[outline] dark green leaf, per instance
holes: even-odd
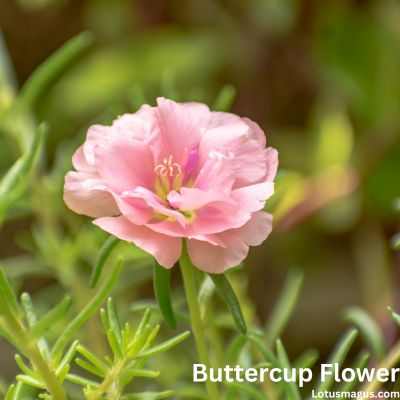
[[[84,32],[68,41],[65,45],[58,50],[37,68],[22,88],[20,93],[19,100],[22,105],[31,108],[34,106],[38,99],[45,91],[52,82],[79,56],[92,44],[93,40],[92,36],[89,32]]]
[[[170,279],[171,275],[170,271],[164,268],[155,261],[154,270],[154,277],[153,282],[155,295],[162,315],[164,319],[172,329],[176,329],[176,320],[173,309],[171,300],[171,296]]]
[[[379,358],[381,358],[385,355],[386,349],[385,341],[382,333],[379,327],[375,321],[363,310],[359,308],[353,307],[346,311],[344,316],[346,320],[354,324],[360,331],[369,345],[374,354]]]
[[[303,281],[303,275],[301,271],[296,269],[290,270],[290,271],[281,294],[274,308],[271,316],[266,326],[267,343],[272,346],[275,340],[280,336],[288,321],[293,311],[298,299]]]
[[[114,335],[118,342],[119,346],[121,346],[122,340],[121,332],[121,328],[118,315],[116,310],[114,306],[112,298],[107,299],[107,313],[110,330],[112,330]]]
[[[277,352],[278,359],[282,368],[285,369],[290,370],[291,368],[290,362],[286,351],[281,341],[278,339],[276,344]],[[285,382],[285,387],[288,397],[288,399],[297,400],[301,400],[301,397],[296,384],[295,382]]]
[[[354,363],[351,367],[354,370],[358,369],[362,370],[367,367],[370,358],[370,354],[364,351],[359,354]],[[360,383],[358,379],[355,379],[355,380],[351,382],[343,383],[340,388],[341,393],[342,392],[349,392],[353,390],[358,383]]]
[[[69,309],[72,303],[72,300],[70,296],[66,296],[63,300],[52,309],[37,322],[33,326],[31,331],[32,335],[36,337],[40,337],[62,318],[63,318]]]
[[[167,351],[179,344],[185,340],[189,337],[191,333],[188,331],[185,332],[173,338],[166,341],[165,342],[139,354],[138,358],[139,357],[144,358],[142,357],[147,357],[163,352]]]
[[[328,364],[339,364],[339,368],[342,365],[356,338],[358,334],[357,330],[353,329],[344,335],[334,350],[329,359]],[[321,381],[317,387],[316,392],[323,392],[330,389],[335,380],[333,375],[326,378],[324,382]]]
[[[232,85],[225,85],[221,90],[218,95],[214,102],[213,109],[217,111],[224,111],[226,112],[230,110],[235,99],[236,95],[236,90],[234,86]]]
[[[118,279],[122,266],[122,261],[120,260],[108,278],[107,278],[102,286],[80,313],[68,324],[56,342],[52,351],[52,354],[55,359],[59,359],[65,347],[79,329],[88,319],[94,315],[100,306],[105,300],[107,298]]]
[[[120,241],[119,239],[113,236],[109,236],[100,249],[98,257],[90,279],[90,287],[95,287],[99,280],[103,269],[108,258],[112,251]]]
[[[247,328],[245,320],[241,309],[240,304],[228,279],[224,274],[210,274],[210,278],[211,277],[216,287],[218,293],[225,302],[229,309],[232,315],[238,329],[244,336],[247,332]]]
[[[0,267],[0,292],[1,308],[0,312],[4,312],[15,317],[16,317],[20,314],[20,310],[14,291],[11,286],[9,282],[3,269]]]

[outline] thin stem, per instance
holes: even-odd
[[[186,246],[184,246],[180,261],[180,263],[187,301],[191,318],[191,323],[199,358],[202,363],[207,366],[210,366],[208,351],[205,339],[203,322],[201,316],[198,300],[198,290],[195,278],[195,269],[187,253]],[[209,380],[206,380],[206,385],[209,397],[210,400],[219,400],[220,398],[217,385]]]
[[[27,333],[17,320],[13,318],[9,318],[6,323],[11,329],[21,349],[31,362],[34,367],[39,373],[49,392],[54,400],[66,400],[67,398],[64,390],[56,375],[50,368],[47,362],[43,357],[38,348],[35,342],[33,342]]]
[[[126,363],[126,358],[117,363],[114,367],[110,369],[100,386],[88,395],[88,400],[97,400],[101,399],[103,395],[107,393],[107,394],[112,395],[113,399],[117,400],[121,397],[121,392],[119,382],[119,377]],[[112,391],[112,393],[109,392]]]

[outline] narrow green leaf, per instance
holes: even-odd
[[[58,78],[66,68],[92,44],[93,40],[92,36],[89,32],[84,32],[68,41],[64,46],[59,49],[42,64],[36,69],[28,80],[23,86],[20,92],[19,101],[23,106],[30,108],[34,106],[41,95],[46,91],[50,84]]]
[[[160,400],[169,398],[173,396],[175,392],[171,391],[165,391],[163,392],[148,392],[132,394],[129,394],[122,396],[122,400]]]
[[[108,368],[107,364],[85,347],[82,345],[78,345],[77,347],[77,351],[82,355],[95,366],[98,370],[104,374],[105,374]]]
[[[104,373],[101,371],[95,366],[89,362],[80,358],[77,358],[76,357],[75,362],[78,366],[94,375],[99,377],[104,378]]]
[[[6,339],[9,343],[14,345],[14,347],[18,348],[17,344],[13,336],[9,330],[5,325],[6,325],[5,319],[2,317],[0,317],[0,336]]]
[[[286,351],[281,341],[282,340],[277,339],[276,346],[278,359],[282,368],[285,369],[290,370],[291,368],[290,362]],[[288,399],[297,400],[301,400],[301,398],[296,382],[285,382],[285,387],[288,397]]]
[[[140,351],[142,351],[144,346],[148,339],[148,337],[153,327],[151,324],[147,324],[143,329],[142,333],[138,336],[136,331],[134,338],[130,343],[127,349],[127,355],[131,358],[135,358]]]
[[[21,304],[23,308],[27,322],[29,327],[33,327],[36,323],[37,322],[37,318],[34,310],[33,303],[31,297],[28,293],[25,292],[21,294]]]
[[[281,294],[274,308],[271,316],[266,326],[266,335],[268,345],[273,345],[274,341],[281,335],[297,303],[303,282],[303,273],[296,269],[290,271]]]
[[[57,368],[56,373],[57,376],[61,374],[64,369],[69,365],[75,355],[75,353],[79,344],[79,340],[75,340],[71,345],[67,352],[64,356],[59,365]]]
[[[35,388],[29,385],[27,385],[19,381],[18,381],[15,387],[12,400],[25,400],[33,398],[37,392],[37,388]]]
[[[45,135],[47,131],[47,127],[45,124],[41,124],[35,131],[31,144],[27,152],[20,157],[7,172],[0,182],[0,223],[4,218],[4,216],[7,209],[13,203],[21,196],[27,183],[27,176],[33,167],[35,161],[43,145]]]
[[[247,336],[245,336],[240,334],[235,337],[229,346],[227,350],[227,360],[231,363],[237,363],[239,359],[240,355],[248,340]]]
[[[161,313],[164,319],[171,328],[174,329],[176,328],[176,320],[173,309],[171,299],[171,290],[170,286],[171,272],[161,266],[155,261],[154,266],[154,276],[153,280],[155,296],[157,300]]]
[[[149,333],[143,345],[142,350],[143,351],[147,350],[153,343],[155,340],[160,330],[160,326],[158,323],[157,325],[153,327],[153,328]]]
[[[251,333],[251,334],[248,335],[248,339],[252,342],[255,347],[263,356],[266,362],[270,363],[274,366],[279,366],[279,362],[273,353],[262,340],[261,338]]]
[[[209,274],[214,283],[218,294],[219,294],[226,304],[232,315],[238,329],[240,333],[245,335],[247,332],[247,328],[245,320],[241,309],[240,304],[232,287],[227,277],[223,274]]]
[[[252,385],[243,383],[235,382],[231,383],[226,383],[226,386],[231,389],[235,389],[235,390],[243,393],[244,394],[250,395],[251,398],[255,400],[266,400],[267,398],[258,388]]]
[[[15,384],[11,384],[8,389],[6,393],[5,398],[4,400],[16,400],[15,394],[16,390],[16,386]]]
[[[27,366],[22,358],[19,354],[18,354],[15,355],[15,360],[18,366],[23,373],[29,376],[34,376],[35,374],[33,370]]]
[[[37,323],[37,319],[32,301],[31,296],[27,293],[22,293],[21,298],[21,304],[25,314],[28,325],[31,329]],[[48,358],[49,354],[49,349],[48,344],[45,338],[40,338],[37,343],[40,351],[42,355]]]
[[[68,311],[72,303],[72,300],[70,296],[65,296],[63,300],[52,309],[37,322],[33,326],[31,332],[33,336],[38,337],[42,336],[55,324],[62,318],[63,318]]]
[[[17,319],[20,314],[20,309],[13,289],[10,284],[4,271],[1,267],[0,270],[0,296],[2,308],[4,308],[4,312],[13,316]]]
[[[109,322],[106,310],[103,308],[101,308],[100,311],[100,316],[103,328],[106,333],[110,328],[109,323]]]
[[[135,333],[134,341],[136,341],[143,333],[150,320],[151,316],[151,309],[147,308],[144,313],[142,318],[137,329]]]
[[[352,329],[344,335],[342,339],[339,342],[331,355],[329,359],[328,364],[339,364],[339,368],[342,365],[356,338],[359,332],[356,329]],[[323,392],[330,389],[334,381],[334,376],[328,376],[324,382],[320,381],[316,390],[316,392]]]
[[[198,300],[200,307],[201,317],[204,318],[205,316],[208,304],[212,296],[215,291],[215,285],[213,281],[209,275],[206,275],[200,287],[198,296]]]
[[[109,324],[109,326],[118,342],[119,346],[120,348],[122,344],[121,328],[119,318],[112,299],[110,296],[107,301],[107,313]]]
[[[232,106],[236,96],[236,90],[234,86],[232,85],[225,85],[221,90],[218,95],[214,102],[213,109],[217,111],[225,111],[225,112],[230,110]]]
[[[312,368],[318,360],[319,356],[319,352],[314,349],[310,349],[312,350],[307,350],[302,354],[293,362],[293,366],[296,368],[304,368],[302,369],[308,368]]]
[[[70,364],[65,364],[64,366],[57,371],[57,377],[58,379],[62,384],[65,380],[66,376],[70,371],[71,367]]]
[[[368,363],[370,359],[370,354],[364,351],[359,354],[351,368],[354,370],[358,369],[362,370],[367,367]],[[339,389],[342,392],[349,392],[353,390],[356,386],[358,383],[362,383],[357,379],[353,380],[355,381],[344,383],[342,384]]]
[[[117,337],[116,336],[114,331],[110,329],[111,330],[108,330],[106,334],[108,341],[110,347],[113,353],[115,359],[117,359],[122,358],[123,354],[122,349]]]
[[[142,369],[131,369],[124,371],[124,373],[123,378],[126,383],[130,382],[133,378],[138,377],[149,378],[151,379],[159,377],[160,373],[159,371],[155,371]]]
[[[100,249],[98,257],[90,279],[90,287],[94,287],[97,285],[106,262],[110,255],[113,250],[120,241],[119,239],[113,236],[109,236]]]
[[[120,260],[114,269],[98,291],[94,296],[78,315],[68,324],[56,342],[52,350],[52,355],[54,359],[59,359],[65,347],[72,339],[76,333],[85,322],[94,315],[100,306],[109,295],[117,281],[122,268],[122,261]]]
[[[375,356],[380,359],[385,355],[386,349],[385,340],[381,331],[379,327],[375,321],[363,310],[357,307],[353,307],[346,311],[344,315],[345,320],[355,325],[363,336]]]
[[[38,380],[30,376],[26,375],[17,375],[16,378],[16,380],[30,386],[41,389],[45,389],[46,388],[45,384]]]
[[[147,357],[152,356],[159,353],[167,351],[179,344],[185,340],[190,336],[190,331],[187,331],[183,333],[174,337],[174,338],[168,340],[163,343],[152,348],[139,354],[138,357],[139,358]]]

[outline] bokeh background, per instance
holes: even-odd
[[[228,100],[235,91],[232,111],[260,122],[267,133],[269,143],[280,150],[280,168],[276,194],[267,206],[275,215],[275,231],[262,247],[253,249],[240,280],[243,296],[261,324],[266,321],[290,267],[304,271],[304,288],[284,338],[287,347],[294,356],[307,347],[316,345],[325,355],[346,324],[342,313],[350,306],[361,306],[379,321],[390,344],[397,337],[385,307],[399,307],[400,260],[390,243],[399,226],[400,168],[400,4],[397,0],[136,0],[0,0],[0,111],[6,109],[35,68],[70,38],[83,31],[91,31],[95,40],[93,46],[47,90],[35,106],[35,118],[49,123],[45,155],[41,158],[40,171],[32,178],[28,195],[16,205],[0,229],[0,261],[19,288],[33,293],[39,306],[54,302],[61,289],[70,292],[84,305],[89,295],[87,280],[98,249],[105,237],[86,218],[73,215],[62,203],[63,174],[70,168],[70,157],[91,123],[108,122],[120,114],[133,111],[143,102],[153,103],[156,96],[165,95],[181,101],[198,100],[213,105],[222,90]],[[152,299],[151,267],[143,253],[123,248],[129,260],[121,298],[127,304],[135,299]],[[0,130],[0,171],[5,171],[20,154],[20,138],[10,122]],[[3,376],[13,376],[12,351],[6,347],[0,354],[0,371]]]

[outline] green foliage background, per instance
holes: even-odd
[[[269,143],[280,150],[280,168],[275,195],[267,207],[275,216],[275,231],[262,247],[253,250],[244,268],[230,274],[248,322],[265,328],[265,339],[271,346],[280,335],[290,356],[295,358],[309,347],[319,347],[322,360],[329,352],[334,342],[350,321],[366,322],[359,316],[360,308],[370,313],[381,333],[369,345],[379,360],[398,338],[388,307],[398,308],[399,259],[390,242],[398,229],[400,152],[400,3],[395,0],[337,0],[328,2],[315,0],[194,0],[146,1],[0,0],[0,171],[3,176],[20,156],[16,178],[9,174],[0,187],[0,263],[17,292],[30,291],[37,313],[43,315],[67,293],[74,299],[66,321],[84,307],[95,292],[89,286],[90,274],[106,236],[92,225],[88,219],[72,214],[62,202],[63,175],[71,166],[71,156],[91,123],[109,123],[112,119],[162,95],[181,101],[202,101],[218,108],[227,108],[258,121],[267,133]],[[119,244],[104,267],[107,277],[118,256],[124,256],[125,266],[113,294],[122,319],[137,324],[145,307],[155,308],[152,286],[152,259],[128,244]],[[190,341],[156,359],[161,373],[156,390],[176,388],[176,380],[190,382]],[[211,325],[221,328],[218,334],[209,333],[218,360],[226,350],[224,343],[233,339],[231,318],[218,298],[212,298]],[[91,318],[76,337],[99,353],[105,352],[105,342],[98,318]],[[173,300],[182,317],[175,333],[163,325],[161,335],[165,339],[185,329],[185,311],[179,274],[173,274]],[[1,341],[0,374],[8,384],[17,375],[11,347]],[[88,32],[72,43],[58,61],[32,74],[35,68],[76,33]],[[62,319],[47,332],[51,341],[57,338],[66,326]],[[137,380],[137,390],[149,389],[148,383]],[[282,330],[296,303],[296,307],[284,334]],[[275,303],[284,286],[283,302]],[[302,277],[304,272],[304,288],[298,298]],[[363,343],[358,338],[354,353]]]

